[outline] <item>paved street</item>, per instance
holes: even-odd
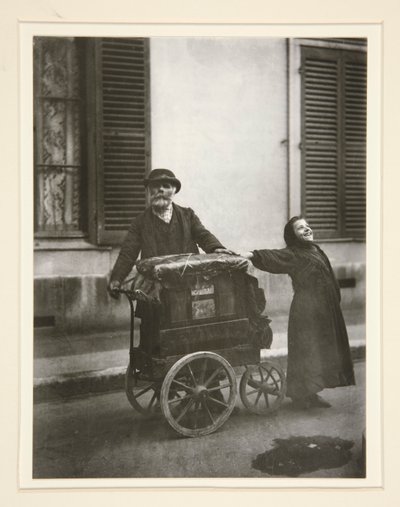
[[[219,431],[208,436],[197,438],[184,438],[175,433],[161,416],[156,416],[149,420],[134,411],[129,404],[124,392],[115,392],[53,402],[40,403],[34,406],[34,453],[33,466],[34,478],[82,478],[207,477],[270,477],[267,473],[251,466],[258,454],[273,449],[275,438],[308,437],[323,436],[344,439],[353,443],[347,462],[334,468],[326,468],[322,461],[319,468],[311,472],[300,473],[299,477],[359,477],[361,473],[360,459],[361,453],[361,438],[365,425],[365,362],[356,362],[355,367],[357,386],[323,391],[324,398],[333,404],[331,409],[316,408],[306,411],[295,410],[287,399],[275,415],[267,417],[256,416],[246,411],[238,395],[237,409]],[[315,448],[317,444],[309,444],[310,449]]]

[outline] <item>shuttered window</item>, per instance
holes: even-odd
[[[148,41],[144,39],[103,38],[93,40],[89,55],[93,56],[92,67],[89,66],[88,76],[95,76],[96,80],[95,93],[90,104],[91,117],[96,119],[91,126],[93,133],[93,147],[95,155],[90,158],[97,190],[96,198],[92,200],[94,240],[100,244],[119,244],[127,230],[132,219],[145,209],[145,195],[143,180],[150,166],[149,145],[150,126],[149,115],[149,82]]]
[[[317,238],[365,238],[366,190],[366,107],[367,91],[366,54],[358,51],[307,47],[303,46],[301,56],[302,96],[302,211],[313,227]]]
[[[132,219],[145,208],[145,197],[143,180],[150,167],[149,58],[148,40],[140,38],[95,38],[36,37],[34,41],[35,151],[35,236],[39,238],[58,237],[82,237],[87,235],[93,244],[120,244]]]

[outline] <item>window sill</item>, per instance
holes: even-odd
[[[318,243],[366,243],[366,242],[365,238],[354,238],[351,237],[347,238],[315,238],[315,242]]]
[[[70,238],[48,239],[40,239],[36,238],[34,241],[34,251],[71,251],[78,250],[109,251],[113,250],[111,246],[100,246],[94,245],[90,243],[86,240],[82,238],[78,238],[74,239]]]

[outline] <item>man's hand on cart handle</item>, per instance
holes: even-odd
[[[148,301],[151,299],[141,290],[123,289],[121,282],[117,281],[111,281],[109,284],[107,289],[111,297],[118,300],[121,294],[125,294],[132,300],[137,300]]]
[[[121,284],[118,280],[114,280],[110,282],[108,286],[108,292],[110,296],[114,299],[119,299],[120,295]]]

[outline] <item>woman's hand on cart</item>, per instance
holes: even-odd
[[[237,253],[230,249],[224,248],[217,248],[212,252],[215,253],[221,253],[229,255],[238,255]]]
[[[222,253],[230,255],[244,257],[242,258],[248,259],[252,259],[254,255],[253,252],[237,252],[229,249],[223,248],[216,248],[213,253]]]
[[[254,253],[250,251],[246,252],[239,252],[238,254],[239,256],[244,258],[247,259],[252,259],[254,257]]]

